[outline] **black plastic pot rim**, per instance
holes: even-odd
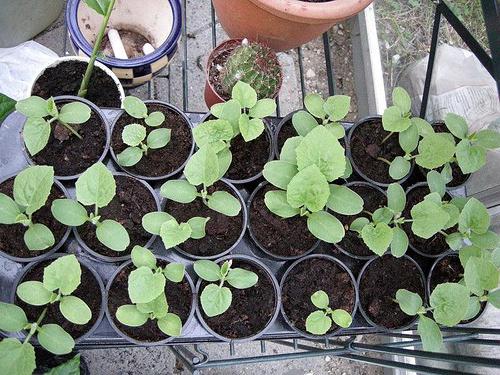
[[[359,260],[364,261],[370,260],[375,258],[378,256],[376,254],[364,256],[362,255],[358,255],[351,253],[343,248],[338,243],[334,245],[336,246],[335,247],[344,254],[350,257],[351,258]],[[353,181],[345,184],[344,185],[344,186],[349,187],[359,185],[363,186],[367,186],[377,190],[383,194],[385,196],[386,196],[386,192],[379,186],[369,182],[365,181]]]
[[[365,311],[361,302],[361,297],[360,300],[359,309],[363,317],[367,322],[370,325],[385,332],[403,331],[411,329],[416,323],[418,319],[418,316],[415,316],[413,320],[405,326],[398,328],[388,328],[380,325],[374,322]],[[426,279],[425,275],[422,270],[420,266],[414,259],[409,256],[405,254],[402,257],[394,259],[404,259],[408,260],[413,263],[416,267],[420,275],[424,291],[424,297],[423,299],[424,303],[428,300],[427,296]],[[361,289],[361,280],[364,274],[373,261],[375,261],[380,258],[378,257],[367,262],[362,268],[358,276],[357,282],[360,289]],[[384,256],[392,257],[395,258],[390,254],[385,253]]]
[[[263,189],[269,182],[263,180],[256,188],[249,197],[247,201],[247,213],[248,217],[247,222],[247,229],[250,236],[254,244],[263,252],[268,256],[273,259],[279,261],[284,261],[295,260],[303,257],[308,255],[314,251],[320,245],[321,241],[318,239],[312,247],[302,254],[288,257],[274,254],[264,246],[260,243],[253,232],[252,227],[250,215],[251,211],[251,206],[255,197],[259,191]]]
[[[121,265],[118,269],[115,270],[109,279],[105,289],[104,310],[108,321],[115,332],[121,337],[135,345],[144,346],[153,346],[162,345],[167,343],[182,336],[182,331],[189,326],[194,317],[195,311],[195,305],[197,297],[195,291],[194,284],[187,271],[184,273],[185,279],[189,284],[192,295],[192,298],[190,310],[188,317],[185,323],[182,325],[181,336],[170,336],[165,339],[156,342],[142,341],[137,340],[127,335],[118,328],[114,322],[113,317],[109,309],[108,303],[110,296],[110,289],[117,275],[126,267],[133,263],[131,259]],[[155,259],[165,261],[169,263],[174,263],[174,261],[164,256],[155,255]]]
[[[188,156],[184,162],[176,169],[172,172],[168,174],[159,176],[147,176],[136,174],[131,172],[128,167],[124,167],[119,164],[117,157],[115,153],[111,144],[111,141],[116,124],[121,117],[125,110],[120,110],[119,115],[115,117],[111,126],[110,137],[110,153],[114,162],[118,167],[120,169],[130,175],[137,178],[150,181],[154,181],[165,180],[174,176],[180,173],[184,168],[190,158],[194,152],[195,146],[194,138],[192,134],[193,124],[183,111],[176,107],[170,104],[163,101],[155,100],[147,100],[143,102],[147,105],[148,104],[157,104],[165,107],[169,110],[174,112],[180,115],[185,121],[191,133],[191,148]]]
[[[273,136],[274,142],[274,153],[277,159],[278,158],[279,158],[280,153],[278,140],[280,132],[282,128],[288,121],[292,119],[294,114],[300,111],[301,110],[296,110],[283,117],[277,126]]]
[[[287,277],[292,270],[300,263],[313,259],[323,259],[338,264],[349,275],[354,291],[355,297],[354,306],[351,315],[354,318],[360,305],[359,298],[359,290],[358,283],[349,267],[345,263],[331,255],[321,254],[312,254],[314,255],[309,255],[297,260],[288,267],[283,275],[279,286],[280,290],[280,296],[281,296]],[[301,336],[310,339],[328,339],[339,334],[345,328],[339,327],[330,333],[323,335],[314,335],[300,330],[293,325],[286,314],[283,304],[280,305],[281,313],[287,324],[291,328]]]
[[[268,162],[273,160],[275,156],[275,148],[273,132],[271,129],[271,126],[268,120],[266,118],[262,119],[265,126],[265,133],[268,139],[269,145],[269,153]],[[251,177],[244,179],[233,179],[225,178],[225,180],[233,184],[237,185],[250,183],[255,181],[260,178],[263,174],[263,170],[257,174]],[[201,120],[198,124],[202,124],[204,122],[212,115],[209,111]]]
[[[229,260],[242,260],[252,264],[257,267],[265,271],[272,283],[274,288],[275,298],[274,314],[263,329],[255,335],[243,338],[231,339],[223,336],[213,331],[203,318],[202,309],[199,299],[201,295],[200,287],[201,287],[202,280],[199,278],[196,284],[195,310],[199,321],[205,330],[215,337],[225,342],[238,343],[248,342],[256,340],[265,334],[265,333],[273,324],[276,320],[280,310],[281,300],[280,288],[277,280],[270,269],[261,261],[253,257],[236,253],[235,255],[228,255],[216,260],[217,264]]]
[[[109,263],[116,263],[125,261],[131,259],[131,254],[120,256],[115,257],[111,257],[100,254],[89,247],[80,236],[78,232],[78,227],[73,227],[73,232],[76,239],[79,245],[88,253],[92,256],[102,261]],[[120,172],[114,172],[113,175],[114,177],[119,176],[127,177],[132,179],[142,184],[150,192],[154,199],[156,204],[157,211],[161,210],[160,202],[157,195],[150,185],[146,182],[132,176],[126,173]],[[152,245],[155,240],[157,236],[152,234],[151,237],[145,245],[142,246],[148,248]]]
[[[226,255],[230,253],[242,240],[245,234],[247,226],[247,222],[248,216],[246,207],[245,202],[241,194],[232,183],[225,179],[221,179],[220,181],[226,184],[233,191],[240,202],[242,209],[241,213],[243,218],[242,229],[240,235],[233,245],[227,249],[220,253],[215,255],[209,256],[202,256],[191,254],[185,251],[179,246],[175,246],[174,249],[181,255],[190,259],[199,260],[212,260],[217,259]],[[166,199],[160,203],[165,212],[166,201]],[[185,179],[184,177],[181,179]]]
[[[60,241],[56,244],[49,250],[39,255],[32,257],[24,258],[11,255],[1,250],[0,251],[0,255],[5,258],[12,261],[22,263],[34,262],[38,262],[52,255],[63,246],[68,238],[71,231],[71,227],[67,227],[65,232]],[[65,197],[70,198],[70,196],[67,190],[61,182],[55,179],[54,178],[54,183],[61,191]],[[9,179],[18,175],[21,171],[15,173],[8,175],[0,181],[0,185],[5,182]]]
[[[84,334],[78,338],[74,339],[75,343],[82,341],[94,333],[100,324],[104,316],[105,290],[104,284],[100,276],[97,272],[87,261],[76,254],[66,253],[62,254],[52,254],[44,259],[32,262],[26,265],[15,278],[11,292],[10,300],[14,305],[16,297],[16,291],[18,286],[29,271],[30,271],[38,264],[43,261],[50,260],[54,260],[61,257],[69,255],[75,255],[77,258],[80,265],[88,269],[93,275],[99,286],[101,294],[101,305],[97,319],[90,329]],[[22,333],[18,333],[17,336],[23,338],[27,336]],[[39,341],[35,338],[32,338],[37,342]]]
[[[96,162],[102,162],[107,155],[110,147],[110,132],[108,124],[105,116],[101,109],[91,102],[86,99],[75,96],[70,96],[66,95],[64,96],[58,96],[53,98],[56,104],[60,101],[78,101],[83,103],[89,106],[93,112],[95,112],[100,118],[103,126],[105,130],[106,140],[105,146],[103,152],[100,157]],[[27,149],[26,148],[22,134],[22,132],[20,132],[21,141],[22,145],[22,150],[29,165],[37,165],[32,159]],[[74,180],[78,179],[84,172],[84,171],[75,175],[64,176],[60,176],[56,175],[55,179],[63,181]],[[24,120],[22,121],[26,122],[26,118],[23,114]],[[24,129],[24,122],[23,127]]]
[[[367,176],[359,167],[354,161],[352,157],[351,144],[351,139],[354,132],[359,126],[363,125],[369,121],[376,120],[382,121],[382,116],[367,116],[357,121],[350,129],[347,135],[346,140],[346,152],[349,159],[355,172],[364,179],[369,182],[373,184],[381,187],[386,188],[392,183],[397,183],[402,184],[410,178],[413,173],[415,165],[414,160],[411,161],[411,167],[409,173],[403,178],[399,180],[388,183],[384,183],[375,181]]]

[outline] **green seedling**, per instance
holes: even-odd
[[[16,103],[16,110],[26,116],[27,118],[23,128],[23,138],[27,149],[32,157],[41,151],[47,146],[52,130],[51,123],[56,122],[54,129],[54,137],[61,142],[68,140],[72,134],[81,140],[82,138],[78,131],[78,125],[83,124],[89,120],[91,116],[91,110],[89,106],[83,103],[77,101],[64,104],[59,111],[52,97],[46,100],[37,96],[32,96]]]
[[[227,216],[237,216],[240,212],[242,208],[239,200],[231,194],[225,191],[216,191],[210,194],[207,189],[221,179],[229,167],[231,160],[227,160],[223,154],[217,153],[212,144],[206,144],[199,149],[189,160],[184,170],[185,180],[170,180],[164,183],[161,188],[160,194],[164,197],[173,201],[185,204],[193,202],[197,198],[202,199],[203,203],[211,209]],[[196,188],[202,185],[201,192]]]
[[[171,136],[171,129],[163,128],[153,130],[147,135],[147,127],[136,123],[125,126],[122,132],[122,139],[125,144],[130,146],[117,155],[117,161],[121,166],[128,167],[135,165],[141,160],[143,155],[147,155],[150,150],[160,149],[164,147],[170,142]],[[145,124],[149,127],[159,127],[165,120],[165,115],[161,112],[157,111],[148,114],[147,106],[138,98],[131,96],[124,98],[123,106],[124,110],[131,116],[137,119],[144,119]]]
[[[205,230],[206,224],[210,218],[198,217],[194,217],[190,219],[185,223],[178,223],[176,219],[166,212],[152,212],[143,216],[142,221],[143,228],[149,233],[160,236],[166,249],[169,249],[179,245],[185,242],[189,239],[200,239],[204,238],[206,234]]]
[[[313,129],[320,124],[326,127],[338,139],[345,137],[345,130],[340,122],[346,117],[350,109],[351,98],[349,96],[341,95],[330,96],[325,100],[318,94],[307,94],[304,99],[305,110],[301,110],[295,113],[292,118],[292,123],[298,135],[304,137]]]
[[[200,296],[201,305],[204,312],[208,317],[212,317],[220,315],[227,311],[230,307],[232,302],[232,294],[231,289],[223,285],[226,281],[231,286],[237,289],[247,289],[257,284],[258,280],[258,275],[253,272],[240,268],[231,268],[232,264],[232,260],[225,261],[221,266],[212,261],[206,260],[199,260],[194,263],[194,269],[197,275],[202,279],[209,282],[204,288]]]
[[[327,333],[331,327],[333,323],[343,328],[348,328],[352,323],[352,317],[348,312],[342,309],[337,309],[333,310],[329,307],[330,303],[328,295],[324,291],[320,290],[311,295],[311,303],[320,310],[315,311],[308,315],[306,322],[306,328],[307,332],[317,335],[323,335]]]
[[[100,26],[87,67],[78,92],[78,96],[83,97],[87,95],[88,88],[96,60],[99,55],[102,42],[115,2],[115,0],[84,0],[86,5],[103,17],[103,20]]]
[[[4,94],[0,93],[0,124],[4,121],[9,114],[15,110],[15,107],[17,102],[13,99]]]
[[[50,306],[57,304],[60,312],[69,322],[79,325],[87,324],[92,319],[92,312],[86,303],[78,297],[71,295],[81,283],[81,267],[75,255],[66,255],[55,260],[44,269],[43,282],[35,281],[27,281],[20,284],[16,291],[18,298],[27,303],[34,306],[45,306],[36,322],[29,322],[23,309],[13,304],[0,302],[0,329],[7,332],[15,332],[28,331],[23,342],[16,338],[5,338],[0,343],[0,366],[2,373],[16,375],[28,375],[32,373],[36,366],[35,352],[30,340],[35,334],[40,345],[48,351],[56,355],[62,355],[70,353],[73,349],[75,344],[74,339],[60,326],[56,324],[42,324]]]
[[[78,179],[76,183],[76,200],[66,199],[58,199],[53,202],[51,208],[52,214],[57,220],[65,225],[77,227],[89,222],[95,226],[97,239],[104,245],[114,251],[124,251],[130,245],[130,239],[127,230],[119,222],[109,219],[103,219],[99,213],[99,209],[107,206],[112,200],[116,193],[116,184],[112,174],[100,161],[87,169]],[[89,214],[84,206],[93,206],[95,211]]]
[[[27,228],[24,234],[24,242],[27,248],[32,251],[39,251],[44,250],[53,246],[55,242],[54,236],[51,230],[43,224],[34,222],[33,215],[40,209],[44,207],[50,194],[54,179],[54,171],[52,167],[46,166],[33,166],[27,168],[19,173],[14,180],[13,199],[5,194],[0,193],[0,224],[11,225],[22,225]]]
[[[265,204],[270,211],[284,219],[293,217],[298,215],[307,217],[307,225],[310,232],[319,239],[329,243],[336,243],[342,240],[345,234],[344,226],[335,216],[326,211],[327,208],[336,213],[344,215],[354,215],[362,211],[364,202],[360,196],[345,186],[338,185],[331,183],[344,176],[346,171],[346,160],[344,150],[335,136],[324,125],[318,125],[304,137],[299,136],[288,139],[284,144],[279,160],[269,162],[265,165],[263,173],[266,180],[279,189],[267,192],[265,196]]]
[[[158,327],[162,332],[169,336],[180,336],[182,329],[182,322],[178,315],[169,312],[169,308],[165,289],[168,281],[175,283],[180,283],[184,279],[185,269],[185,265],[178,263],[170,263],[164,268],[158,266],[156,258],[150,250],[139,246],[135,246],[132,251],[131,256],[135,268],[130,274],[128,280],[128,293],[131,304],[120,306],[116,312],[116,317],[120,323],[132,327],[139,327],[145,324],[149,320],[155,320]]]

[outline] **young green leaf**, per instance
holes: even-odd
[[[341,222],[334,216],[324,211],[320,211],[312,213],[308,216],[307,221],[307,226],[309,231],[317,238],[325,242],[330,243],[336,243],[340,242],[343,238],[345,234],[345,230]]]
[[[388,206],[389,210],[390,209],[397,213],[401,213],[404,209],[406,205],[406,195],[404,189],[398,183],[393,183],[388,186],[387,192]]]
[[[446,183],[442,175],[438,172],[434,170],[432,170],[427,173],[427,183],[432,194],[434,192],[439,193],[440,197],[444,197],[444,196],[446,192]]]
[[[155,273],[149,267],[142,266],[132,271],[129,276],[128,281],[128,294],[132,303],[147,303],[152,301],[164,292],[166,283],[165,278],[161,273]]]
[[[250,119],[247,114],[242,114],[239,119],[239,130],[245,141],[245,142],[249,142],[257,138],[261,135],[265,128],[263,121],[260,119]]]
[[[184,180],[169,180],[161,186],[160,194],[164,197],[173,201],[186,204],[194,201],[198,195],[198,192],[195,186],[191,185],[188,181]]]
[[[0,367],[5,374],[22,375],[31,375],[36,367],[36,361],[34,347],[28,342],[23,344],[17,338],[4,338],[0,343]]]
[[[87,5],[88,6],[99,14],[103,16],[105,16],[109,7],[112,1],[108,0],[84,0]]]
[[[405,289],[399,289],[396,294],[396,299],[402,311],[406,314],[411,316],[418,315],[419,311],[423,305],[422,299],[419,294],[411,292]]]
[[[191,237],[192,231],[191,227],[187,223],[183,223],[179,224],[176,220],[170,220],[162,224],[160,231],[160,236],[166,249],[170,249],[183,243]]]
[[[265,195],[264,201],[267,208],[273,213],[283,218],[290,218],[299,214],[301,210],[293,207],[288,203],[285,191],[268,191]]]
[[[376,210],[375,211],[372,215],[372,219],[375,224],[380,223],[390,224],[393,219],[394,214],[393,213],[389,208],[385,207],[381,207]]]
[[[266,99],[261,99],[257,101],[257,103],[253,107],[249,109],[249,116],[252,118],[256,118],[260,119],[266,117],[271,116],[276,110],[277,105],[274,99],[264,98]]]
[[[351,326],[352,322],[352,316],[346,311],[342,309],[335,309],[331,314],[332,319],[334,323],[343,328],[347,328]]]
[[[122,305],[117,309],[116,313],[116,317],[119,322],[125,325],[132,327],[139,327],[146,323],[148,319],[148,314],[140,312],[135,305]]]
[[[389,167],[389,176],[395,180],[400,180],[407,176],[409,173],[411,169],[411,163],[403,157],[399,156],[397,156],[391,163]]]
[[[175,314],[171,313],[167,313],[163,318],[157,320],[158,327],[161,331],[169,336],[173,336],[173,337],[181,335],[182,327],[182,322],[180,318]]]
[[[461,265],[465,268],[468,261],[471,257],[479,257],[479,258],[483,256],[483,250],[474,246],[467,246],[462,248],[461,248],[459,252],[459,257]]]
[[[393,237],[393,233],[392,228],[385,223],[381,222],[375,225],[371,223],[363,227],[361,234],[362,238],[364,242],[368,247],[371,250],[377,255],[382,256],[386,252],[390,245],[392,241]]]
[[[204,280],[211,282],[215,282],[220,280],[221,276],[221,271],[219,265],[213,261],[205,260],[199,260],[193,263],[194,269],[197,275]]]
[[[153,300],[147,303],[136,303],[137,310],[142,313],[149,314],[153,314],[155,319],[160,319],[166,316],[168,312],[169,307],[167,302],[165,293],[161,293],[160,295]]]
[[[146,132],[147,132],[145,127],[139,124],[130,124],[125,126],[122,132],[122,141],[127,145],[133,147],[138,146],[145,140],[146,136]]]
[[[81,268],[76,256],[71,254],[60,257],[55,260],[44,269],[43,281],[43,285],[47,290],[52,291],[58,290],[64,295],[69,295],[75,291],[80,284],[81,280]]]
[[[217,155],[211,146],[207,145],[202,147],[190,158],[184,170],[184,173],[189,183],[195,186],[204,185],[207,187],[213,185],[219,178],[219,165]]]
[[[48,109],[48,105],[46,100],[40,97],[36,96],[32,96],[25,99],[18,101],[15,107],[17,111],[29,118],[41,118],[45,117],[49,115]]]
[[[0,321],[0,330],[8,332],[18,332],[24,329],[28,322],[26,315],[22,309],[16,305],[2,302],[0,302],[0,315],[2,318]]]
[[[255,285],[258,281],[258,276],[253,272],[244,269],[238,268],[231,268],[227,274],[226,281],[233,287],[239,289],[246,289],[251,287]]]
[[[313,164],[297,173],[291,180],[287,187],[287,200],[290,205],[295,208],[300,208],[303,206],[312,212],[316,212],[322,210],[325,206],[330,195],[330,188],[327,180],[317,165]]]
[[[152,127],[156,127],[161,125],[165,120],[165,115],[161,112],[158,111],[150,113],[145,119],[145,123],[149,126]]]
[[[47,304],[51,302],[52,296],[52,292],[46,289],[43,283],[38,281],[26,281],[18,285],[16,292],[17,296],[23,301],[31,305],[36,306],[42,306]]]
[[[14,111],[16,105],[16,101],[13,99],[9,97],[4,94],[0,93],[0,124],[4,121],[7,116],[13,111]]]
[[[143,154],[143,150],[141,148],[137,147],[128,147],[120,153],[116,155],[118,164],[124,167],[130,167],[137,164],[142,158]]]
[[[459,231],[463,233],[470,231],[478,234],[482,234],[487,232],[490,225],[490,217],[485,206],[479,201],[475,198],[470,198],[465,205],[460,214],[459,221]]]
[[[479,234],[472,232],[469,238],[473,245],[478,247],[482,249],[488,249],[492,250],[497,248],[500,243],[500,237],[496,233],[491,231],[487,231],[486,233]]]
[[[415,159],[416,163],[422,167],[428,169],[435,169],[440,167],[451,160],[455,153],[455,143],[452,135],[447,133],[435,133],[425,136],[420,142],[418,148],[418,154]]]
[[[54,176],[54,172],[53,167],[45,166],[33,166],[25,169],[17,175],[14,181],[13,195],[17,204],[25,208],[24,212],[29,215],[31,215],[45,205],[53,184]]]
[[[407,129],[399,133],[399,143],[401,147],[405,153],[409,154],[413,152],[417,148],[420,137],[417,127],[412,125]]]
[[[450,218],[447,212],[435,203],[428,200],[424,200],[411,208],[411,216],[413,220],[411,228],[413,233],[422,238],[427,239],[431,237],[444,228]]]
[[[476,145],[488,149],[495,149],[500,148],[500,133],[496,131],[487,129],[486,129],[479,131],[476,135]]]
[[[459,142],[456,148],[456,154],[457,162],[462,172],[462,173],[466,174],[475,172],[482,168],[486,163],[487,150],[481,146],[472,145],[468,138]]]
[[[304,137],[298,136],[296,137],[292,137],[287,139],[284,144],[281,150],[279,157],[280,160],[288,163],[296,165],[297,164],[297,160],[296,149],[301,142],[303,138]]]
[[[108,205],[116,194],[116,184],[112,173],[107,169],[105,165],[100,162],[98,162],[87,169],[78,179],[75,184],[76,190],[76,196],[78,201],[85,205],[95,205],[100,208]]]
[[[81,102],[76,101],[72,102],[63,105],[58,116],[58,120],[64,123],[75,124],[83,124],[89,120],[91,116],[91,110],[89,106]]]
[[[395,87],[393,90],[392,94],[392,98],[393,104],[399,108],[401,112],[405,114],[410,112],[411,110],[411,99],[408,93],[404,88],[400,87]]]
[[[198,217],[193,217],[187,221],[187,223],[191,228],[191,238],[194,239],[200,239],[205,237],[206,233],[206,225],[210,218]]]
[[[6,224],[8,225],[16,223],[17,216],[21,214],[20,208],[14,200],[8,196],[0,192],[0,224]]]
[[[86,303],[81,299],[77,297],[73,296],[63,296],[60,301],[59,307],[62,314],[67,320],[75,324],[83,325],[88,323],[92,317],[92,313],[90,309]]]
[[[467,138],[469,130],[466,122],[464,118],[458,115],[452,113],[448,113],[445,117],[445,124],[449,131],[456,137],[460,139],[464,139]]]
[[[418,130],[418,132],[421,137],[425,137],[429,135],[434,133],[434,129],[432,125],[430,123],[423,119],[416,117],[412,117],[411,120],[412,126],[415,126]]]
[[[494,289],[498,286],[499,278],[499,272],[496,266],[490,261],[484,258],[470,257],[465,265],[464,278],[466,286],[473,293],[478,296],[482,296],[485,290],[489,291]]]
[[[443,345],[443,341],[442,334],[438,326],[432,319],[428,318],[420,314],[418,326],[417,330],[422,340],[423,349],[426,351],[436,352],[440,351]]]
[[[494,291],[489,293],[488,296],[488,302],[489,302],[495,307],[498,309],[500,309],[500,289],[498,289]]]
[[[335,95],[327,98],[323,106],[323,110],[328,116],[330,121],[336,122],[341,120],[345,118],[349,111],[351,102],[351,98],[349,96],[341,95]]]
[[[430,305],[434,308],[433,312],[433,316],[436,322],[450,327],[454,326],[464,319],[468,309],[469,299],[469,292],[466,287],[457,283],[445,283],[437,285],[430,297]]]
[[[96,235],[99,241],[107,247],[113,250],[118,252],[126,250],[130,244],[130,240],[129,235],[126,229],[118,222],[114,220],[107,219],[102,222],[97,226],[96,231]]]
[[[286,190],[288,185],[290,182],[298,172],[297,165],[284,161],[278,160],[267,162],[264,167],[263,174],[264,178],[273,185],[281,189]]]
[[[371,222],[365,217],[358,217],[360,218],[356,218],[351,224],[349,228],[349,230],[354,231],[360,233],[364,227],[365,226],[369,224]]]
[[[172,216],[165,212],[150,212],[143,216],[142,221],[142,225],[145,230],[149,233],[156,235],[160,235],[161,230],[161,226],[166,222],[170,220],[176,220]]]
[[[164,268],[163,273],[168,280],[175,283],[180,283],[184,278],[185,271],[185,267],[183,264],[179,263],[170,263]]]
[[[52,215],[60,222],[65,225],[70,226],[81,226],[89,219],[88,214],[86,210],[79,202],[69,199],[57,199],[52,202],[51,209]]]
[[[39,342],[41,346],[50,352],[57,355],[62,355],[70,353],[73,350],[75,343],[73,339],[63,328],[56,324],[46,324],[39,327],[37,337]]]
[[[403,256],[406,252],[408,248],[409,244],[409,240],[407,235],[405,231],[399,227],[392,227],[393,234],[393,238],[390,247],[391,253],[394,257],[399,258]]]
[[[28,151],[31,156],[34,156],[44,149],[48,142],[50,137],[51,131],[51,127],[49,123],[45,120],[41,118],[28,118],[25,123],[23,129],[23,136],[24,142]]]
[[[314,116],[318,118],[323,119],[326,117],[326,113],[324,109],[324,101],[322,97],[318,94],[312,93],[314,94],[307,94],[304,99],[304,104],[308,112],[312,114]]]
[[[292,118],[292,124],[295,130],[299,136],[305,137],[309,132],[315,128],[318,124],[317,120],[309,113],[305,111],[301,110],[302,111],[295,112]]]
[[[363,209],[364,201],[357,193],[345,186],[330,184],[330,194],[326,206],[333,211],[340,214],[347,215],[354,215],[360,213]]]
[[[223,178],[229,169],[231,165],[232,161],[232,155],[231,151],[227,148],[224,148],[223,150],[217,153],[217,157],[219,166],[219,173],[218,177],[219,179]]]
[[[241,204],[239,200],[231,194],[225,191],[216,191],[208,197],[207,206],[211,209],[215,211],[219,212],[227,216],[233,217],[238,215],[242,209]]]
[[[326,334],[331,327],[332,323],[332,319],[329,318],[324,311],[319,310],[311,313],[306,319],[306,330],[311,333],[317,335],[322,335]]]
[[[43,224],[36,223],[29,226],[25,232],[23,238],[25,243],[29,250],[33,251],[37,251],[44,250],[51,247],[55,244],[55,240],[54,236],[52,232],[48,227]]]
[[[156,258],[152,252],[147,248],[136,245],[132,250],[131,254],[131,258],[133,263],[136,268],[146,267],[152,270],[156,268]]]
[[[311,301],[315,307],[316,307],[320,309],[326,309],[328,308],[330,304],[330,300],[329,299],[328,294],[321,290],[317,291],[311,295]]]
[[[240,106],[244,108],[251,108],[255,106],[257,102],[257,94],[255,90],[248,84],[239,80],[233,87],[231,97],[239,102]]]
[[[152,149],[158,149],[164,147],[170,142],[171,136],[171,129],[162,128],[160,129],[156,129],[149,133],[147,137],[147,146]]]
[[[389,106],[384,112],[382,118],[382,122],[384,130],[391,132],[402,132],[408,129],[411,125],[411,121],[409,117],[405,117],[404,114],[399,107],[395,106]]]
[[[224,312],[228,310],[231,305],[232,301],[232,294],[229,288],[225,287],[220,287],[214,284],[208,284],[203,290],[200,296],[201,304],[204,312],[208,317],[212,317],[223,314]]]
[[[230,122],[222,119],[212,120],[206,121],[197,126],[193,131],[194,138],[197,146],[200,147],[218,142],[223,142],[224,145],[231,140],[234,136],[233,128]]]
[[[147,117],[148,113],[146,105],[138,98],[133,96],[126,96],[123,102],[123,107],[128,114],[133,117],[138,119],[142,119]]]

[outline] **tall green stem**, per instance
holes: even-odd
[[[45,307],[38,319],[36,323],[37,329],[44,318],[47,312],[48,308],[49,307]],[[26,337],[23,343],[23,344],[28,343],[32,336],[33,336],[34,332],[30,331],[30,332]]]
[[[92,54],[89,61],[88,65],[80,87],[78,93],[78,97],[85,97],[87,93],[88,87],[89,82],[93,71],[94,66],[105,32],[110,17],[116,0],[111,0],[110,4],[100,28],[98,35],[93,48]]]

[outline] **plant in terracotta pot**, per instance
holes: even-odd
[[[22,282],[16,288],[16,304],[0,302],[0,309],[3,318],[0,324],[0,329],[9,332],[22,332],[25,336],[23,342],[16,338],[5,338],[0,343],[0,367],[5,373],[17,375],[31,374],[36,366],[35,350],[30,341],[34,336],[43,348],[56,355],[68,354],[74,349],[75,339],[84,335],[93,329],[99,321],[99,311],[101,307],[102,298],[100,285],[95,279],[95,275],[86,268],[81,266],[77,258],[73,255],[62,256],[51,262],[46,261],[35,264],[27,270]]]
[[[281,86],[282,80],[282,74],[280,65],[276,54],[267,46],[258,42],[250,42],[246,39],[226,40],[214,50],[209,57],[207,65],[205,92],[205,100],[207,107],[211,108],[215,104],[223,102],[231,99],[231,93],[237,82],[242,81],[252,86],[255,90],[257,94],[257,99],[269,98],[273,99],[277,96]]]
[[[57,179],[73,179],[94,163],[103,159],[109,146],[109,134],[103,114],[95,105],[83,99],[75,97],[58,97],[45,100],[37,96],[32,96],[16,103],[16,110],[27,117],[23,127],[22,135],[28,154],[28,158],[31,163],[49,165],[53,166]]]
[[[167,199],[165,210],[178,221],[186,223],[193,217],[210,218],[206,224],[205,231],[206,235],[202,239],[189,238],[175,249],[190,257],[215,257],[223,253],[229,252],[242,238],[246,224],[246,212],[241,196],[232,185],[221,179],[226,172],[230,165],[230,160],[226,159],[226,155],[217,152],[213,145],[207,143],[199,149],[190,159],[184,169],[185,180],[170,180],[162,184],[160,194]],[[186,235],[189,230],[185,225]]]
[[[197,146],[211,145],[215,148],[220,159],[231,164],[224,176],[232,182],[237,183],[249,182],[259,177],[265,163],[273,158],[272,133],[264,118],[273,114],[277,108],[274,100],[269,98],[259,99],[257,93],[251,85],[239,80],[232,89],[231,99],[224,103],[216,104],[211,108],[211,112],[202,123],[193,130],[194,138]]]

